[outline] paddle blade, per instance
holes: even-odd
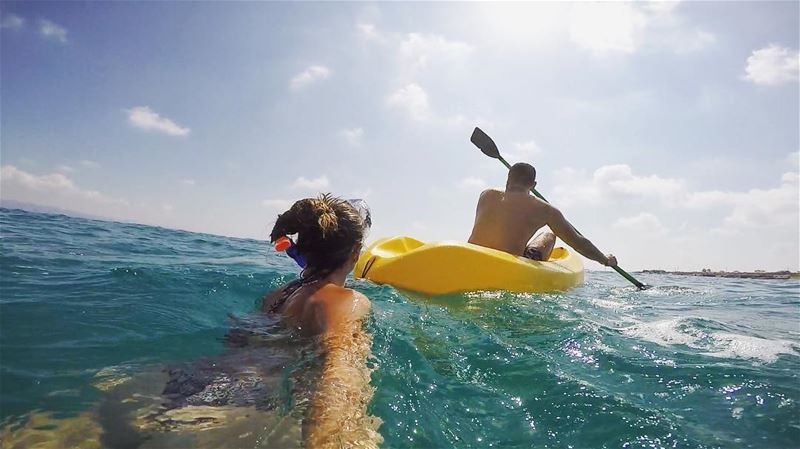
[[[492,139],[478,127],[476,127],[473,132],[470,139],[472,143],[478,147],[484,154],[492,158],[499,159],[500,155],[498,148]]]

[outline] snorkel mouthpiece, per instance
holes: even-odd
[[[292,246],[292,242],[288,237],[284,236],[283,236],[276,240],[274,244],[275,250],[279,252],[283,252],[290,248]]]
[[[288,255],[302,268],[306,268],[306,262],[305,258],[298,250],[296,244],[292,240],[292,239],[286,236],[282,236],[275,241],[274,246],[276,251],[280,252],[284,252]]]

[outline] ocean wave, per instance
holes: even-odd
[[[696,350],[697,354],[728,359],[745,359],[759,361],[765,363],[774,363],[781,354],[799,356],[797,344],[789,341],[780,339],[769,339],[756,336],[711,330],[713,327],[724,328],[724,324],[713,321],[697,318],[674,318],[641,323],[621,329],[624,335],[664,346],[683,346]]]
[[[347,285],[369,296],[373,306],[366,328],[373,337],[370,365],[375,396],[369,409],[386,422],[379,428],[389,447],[617,447],[647,444],[682,447],[718,447],[721,441],[741,441],[740,447],[794,447],[800,438],[800,391],[795,374],[800,369],[797,284],[664,276],[651,279],[670,284],[639,292],[612,272],[589,272],[586,285],[560,294],[526,294],[487,292],[431,299],[362,280],[347,280]],[[190,366],[198,360],[217,360],[227,349],[242,348],[244,359],[232,366],[261,366],[258,351],[285,337],[270,329],[269,318],[256,313],[262,295],[297,276],[300,270],[290,258],[267,247],[262,241],[229,238],[125,223],[115,223],[1,210],[0,253],[0,346],[0,418],[25,416],[35,409],[76,415],[96,406],[102,395],[121,387],[142,399],[149,390],[157,400],[164,386],[143,374],[161,375],[163,366]],[[249,439],[280,427],[253,408],[238,408],[250,418],[225,414],[220,435],[207,446],[268,447],[273,440],[249,443]],[[164,414],[169,420],[195,419],[182,406],[180,416]],[[163,447],[197,447],[201,444],[171,441]],[[315,360],[315,350],[300,353],[303,363]]]

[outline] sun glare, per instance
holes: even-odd
[[[489,3],[483,4],[478,9],[478,21],[484,25],[487,40],[504,45],[529,47],[536,46],[548,46],[563,36],[565,20],[569,12],[569,8],[565,5],[553,3]]]

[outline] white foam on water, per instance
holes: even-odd
[[[616,349],[613,348],[599,341],[595,343],[594,348],[604,353],[608,354],[617,353]]]
[[[789,341],[783,340],[772,340],[754,336],[720,332],[706,332],[693,325],[693,318],[675,318],[671,319],[636,324],[621,330],[626,335],[663,346],[683,345],[693,349],[701,350],[700,354],[718,358],[754,360],[759,362],[770,363],[776,362],[780,354],[785,354],[799,356],[797,345]]]
[[[641,322],[627,328],[623,328],[623,333],[629,336],[661,345],[661,346],[680,345],[685,345],[690,346],[697,343],[700,337],[696,332],[686,332],[686,326],[681,325],[687,320],[683,319],[677,318],[675,319],[664,320],[649,322]]]
[[[775,362],[780,354],[799,355],[793,343],[785,340],[770,340],[762,338],[744,335],[725,333],[718,333],[711,335],[714,341],[713,350],[704,354],[711,356],[723,358],[754,359],[767,363],[771,363]]]
[[[607,309],[616,310],[628,310],[634,307],[629,304],[614,301],[599,299],[591,299],[590,303],[598,307]]]

